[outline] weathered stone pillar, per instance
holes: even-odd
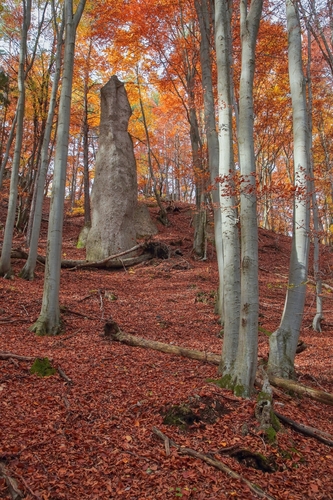
[[[137,206],[137,181],[136,164],[131,137],[127,131],[131,110],[124,85],[116,76],[112,76],[108,83],[101,90],[101,113],[99,147],[96,161],[94,185],[92,191],[92,221],[86,244],[86,258],[90,261],[101,260],[119,252],[130,249],[136,244],[136,229],[134,217]]]

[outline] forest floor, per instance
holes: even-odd
[[[24,261],[13,260],[14,280],[0,279],[0,351],[25,356],[48,358],[72,380],[72,385],[58,374],[43,378],[30,373],[32,363],[15,359],[0,360],[0,463],[28,500],[161,499],[187,498],[200,500],[249,499],[259,498],[244,482],[214,468],[200,459],[182,454],[174,446],[168,451],[163,442],[151,430],[156,427],[180,446],[190,448],[220,461],[275,499],[333,499],[333,449],[284,425],[273,444],[267,443],[255,417],[256,394],[246,401],[236,397],[229,391],[220,389],[207,379],[217,378],[217,367],[210,364],[110,341],[103,336],[104,323],[111,318],[116,321],[123,332],[153,340],[220,354],[223,337],[214,306],[218,280],[216,256],[210,242],[206,261],[196,261],[191,252],[193,235],[191,206],[179,204],[180,211],[170,213],[171,226],[165,228],[156,222],[157,207],[149,207],[160,232],[155,238],[181,251],[182,255],[174,255],[168,260],[153,260],[127,270],[62,270],[60,302],[63,307],[64,334],[54,337],[38,337],[28,330],[40,313],[43,288],[43,265],[37,264],[35,281],[29,282],[17,277]],[[279,324],[286,292],[290,250],[290,238],[260,229],[259,234],[260,300],[259,358],[267,359],[269,332],[273,332]],[[333,294],[331,288],[323,291],[325,316],[322,333],[316,333],[310,328],[315,311],[314,285],[309,283],[301,337],[308,348],[296,357],[297,378],[301,383],[333,394]],[[306,398],[281,394],[274,398],[276,411],[298,422],[333,434],[333,408]],[[64,227],[63,255],[65,259],[85,258],[85,252],[75,247],[84,218],[67,216]],[[321,266],[323,281],[333,287],[333,253],[331,248],[322,247]],[[180,426],[168,425],[164,419],[169,409],[174,414],[176,404],[185,409]],[[268,459],[271,472],[258,470],[256,461],[240,449],[259,453]],[[0,478],[0,499],[12,498],[4,480]],[[44,220],[39,252],[46,254],[46,224]],[[13,247],[24,248],[24,239],[16,234]],[[1,225],[5,223],[5,210],[1,209]]]

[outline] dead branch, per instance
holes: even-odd
[[[333,406],[333,396],[332,394],[321,391],[305,386],[304,386],[293,380],[280,378],[270,375],[269,378],[270,382],[274,385],[289,391],[293,391],[294,393],[309,397],[309,398],[320,402],[329,405]]]
[[[78,316],[92,320],[96,320],[98,318],[89,316],[88,315],[74,310],[70,309],[66,306],[60,306],[60,309],[61,313],[70,314]]]
[[[6,320],[0,321],[0,324],[4,324],[17,323],[25,323],[29,321],[29,319],[21,319],[9,320],[10,319]]]
[[[6,360],[11,358],[16,359],[22,361],[34,361],[35,359],[35,357],[24,356],[18,355],[12,353],[0,352],[0,359]]]
[[[139,347],[156,350],[166,353],[186,357],[191,359],[195,359],[201,361],[218,365],[220,361],[220,357],[219,355],[201,351],[188,349],[183,347],[167,344],[156,341],[147,340],[130,334],[126,334],[120,331],[111,331],[113,332],[108,332],[108,336],[113,340],[118,341],[127,345]]]
[[[75,270],[80,268],[89,267],[96,267],[105,266],[109,261],[130,253],[135,251],[141,248],[143,248],[144,244],[138,244],[140,245],[136,245],[130,249],[108,257],[102,260],[93,262],[83,262],[69,269],[70,270]]]
[[[67,383],[71,385],[72,383],[73,385],[73,382],[64,372],[59,366],[57,369],[57,370],[59,374]]]
[[[157,258],[166,259],[170,257],[170,249],[166,244],[156,241],[138,244],[127,250],[108,257],[102,260],[89,262],[85,260],[61,260],[61,268],[66,268],[71,271],[88,267],[89,268],[94,268],[103,269],[128,267],[137,265],[153,258]],[[24,259],[28,259],[28,253],[19,248],[12,251],[11,258]],[[140,249],[144,249],[145,253],[137,256],[124,259],[119,258]],[[37,256],[37,261],[45,265],[45,257],[40,255]]]
[[[6,470],[5,464],[4,463],[0,463],[0,477],[4,478],[9,492],[12,499],[13,500],[19,500],[23,498],[25,498],[24,497],[23,493],[19,490],[16,480],[9,476]]]
[[[100,261],[90,262],[83,260],[68,260],[66,259],[61,261],[61,267],[71,271],[86,267],[103,269],[106,268],[116,268],[128,267],[136,265],[151,259],[154,257],[150,252],[135,257],[119,260],[112,262],[113,259],[116,259],[123,255],[127,254],[145,246],[144,244],[140,244],[124,252],[111,256],[106,259]],[[17,249],[11,252],[11,258],[22,259],[28,259],[28,253],[20,249]],[[37,261],[45,266],[45,256],[37,255]]]
[[[157,350],[166,353],[185,357],[217,365],[220,363],[220,356],[214,353],[204,352],[196,350],[193,350],[182,347],[149,340],[129,334],[126,334],[120,331],[116,331],[108,332],[107,336],[114,341],[118,341],[127,345],[149,349]],[[295,381],[287,379],[283,379],[273,376],[269,376],[269,380],[272,385],[291,391],[328,405],[333,405],[333,396],[332,394],[321,391],[302,385]]]
[[[289,425],[297,431],[308,436],[313,437],[319,441],[329,446],[333,446],[333,436],[327,433],[315,428],[301,424],[275,411],[274,410],[275,415],[279,418],[280,421]]]
[[[226,465],[222,462],[189,448],[183,447],[179,445],[170,439],[163,433],[155,427],[152,428],[153,433],[159,437],[164,443],[168,442],[169,445],[173,446],[177,449],[179,453],[191,456],[197,458],[229,475],[231,477],[239,480],[246,484],[250,489],[253,492],[262,498],[266,498],[270,500],[276,500],[272,496],[263,491],[260,487],[252,483],[231,469]]]

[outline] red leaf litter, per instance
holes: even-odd
[[[37,264],[35,281],[29,283],[17,276],[25,261],[13,260],[14,280],[0,279],[0,351],[25,356],[49,358],[55,368],[60,367],[72,384],[58,374],[43,378],[30,374],[31,362],[14,359],[0,360],[0,396],[1,402],[0,463],[5,475],[15,481],[24,498],[30,500],[176,499],[219,500],[230,498],[247,499],[259,498],[244,482],[216,469],[199,459],[181,453],[172,445],[168,454],[164,444],[151,430],[155,426],[180,446],[190,448],[220,461],[272,497],[280,500],[333,499],[333,448],[283,425],[275,443],[270,445],[259,430],[254,414],[256,395],[244,401],[207,380],[217,378],[217,367],[206,363],[114,342],[103,337],[103,326],[111,317],[125,333],[198,350],[220,353],[223,337],[214,304],[218,282],[217,265],[210,227],[207,261],[195,261],[192,251],[192,206],[179,204],[179,211],[168,214],[172,225],[166,228],[157,222],[157,207],[149,207],[159,231],[155,239],[167,243],[173,251],[170,260],[154,260],[126,270],[62,270],[60,301],[63,308],[64,333],[55,337],[38,337],[28,330],[40,314],[43,286],[43,265]],[[313,332],[311,325],[315,310],[315,286],[310,280],[301,337],[308,347],[296,357],[297,377],[302,384],[333,393],[333,287],[333,256],[331,248],[323,247],[321,253],[321,272],[326,286],[323,290],[325,316],[322,333]],[[268,334],[278,327],[285,298],[289,262],[290,238],[261,229],[259,233],[260,285],[259,358],[268,358]],[[278,412],[298,422],[333,434],[333,408],[295,394],[291,397],[280,390],[273,403]],[[77,238],[84,218],[66,216],[64,230],[63,256],[67,259],[85,259],[85,251],[76,249]],[[199,416],[215,410],[215,419],[203,418],[184,426],[163,424],[166,411],[176,405],[194,405]],[[231,447],[248,450],[265,456],[273,467],[273,472],[263,472],[246,461],[240,461],[224,450]],[[13,499],[4,476],[0,480],[0,499]],[[44,221],[39,253],[45,255],[47,227]],[[24,248],[23,236],[15,235],[14,248]]]

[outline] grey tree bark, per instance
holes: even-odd
[[[86,0],[80,0],[77,6],[75,14],[73,12],[73,0],[65,0],[64,4],[65,20],[65,39],[64,66],[60,98],[56,147],[51,199],[48,234],[43,296],[41,312],[39,317],[31,329],[39,335],[56,335],[61,329],[59,298],[60,282],[62,235],[63,225],[64,203],[68,149],[73,72],[75,48],[76,31],[85,6]]]
[[[49,163],[49,146],[52,129],[60,78],[61,66],[61,54],[63,43],[63,36],[65,24],[65,17],[63,12],[60,28],[57,27],[55,6],[53,0],[52,3],[54,22],[55,28],[57,32],[57,46],[55,60],[55,68],[48,113],[43,140],[41,155],[41,165],[38,177],[36,189],[36,194],[30,243],[28,259],[21,271],[20,276],[25,279],[29,280],[33,280],[34,276],[34,272],[37,260],[38,248],[38,243],[41,223],[45,181]]]
[[[230,55],[231,49],[231,8],[232,2],[228,0],[215,0],[215,17],[216,23],[215,28],[218,83],[219,151],[219,171],[220,181],[218,186],[219,202],[219,208],[221,216],[221,234],[216,236],[221,240],[219,263],[219,276],[222,285],[224,332],[222,355],[219,371],[223,376],[232,377],[237,354],[238,344],[240,305],[240,254],[238,220],[236,209],[234,180],[235,170],[232,129],[232,107]]]
[[[200,28],[200,57],[204,103],[204,111],[205,129],[207,141],[210,176],[210,181],[213,189],[212,195],[214,210],[214,222],[215,242],[219,271],[219,276],[223,276],[222,242],[221,235],[221,212],[220,203],[219,184],[216,180],[219,174],[219,141],[217,129],[216,116],[215,101],[213,89],[212,66],[212,50],[210,44],[211,35],[210,28],[212,13],[210,10],[212,7],[209,0],[195,0],[195,6]],[[222,320],[223,314],[222,308],[223,286],[223,280],[220,279],[218,295],[217,310]]]
[[[247,0],[240,1],[241,47],[241,68],[238,139],[239,155],[241,173],[240,202],[241,248],[241,295],[239,340],[237,356],[235,367],[235,386],[240,388],[238,392],[245,396],[250,396],[254,384],[257,365],[258,335],[259,292],[258,277],[258,243],[257,210],[256,169],[255,161],[253,131],[254,118],[253,99],[253,88],[255,65],[255,48],[263,4],[263,0],[252,0],[248,11]]]
[[[8,160],[11,146],[14,139],[16,126],[17,122],[17,108],[13,119],[10,131],[8,137],[5,152],[2,161],[0,169],[0,189],[2,189],[3,185],[3,178],[5,170]]]
[[[299,18],[296,4],[291,0],[286,0],[288,40],[289,77],[291,90],[293,114],[294,160],[294,178],[295,190],[294,213],[294,222],[288,288],[280,326],[270,337],[270,349],[268,367],[270,374],[285,378],[292,378],[294,374],[294,361],[304,310],[308,265],[309,243],[309,212],[308,179],[309,172],[307,143],[308,139],[308,126],[306,102],[306,89],[302,63],[302,54],[301,31]]]
[[[19,59],[18,82],[18,86],[19,94],[17,106],[17,115],[16,137],[13,161],[12,166],[9,198],[8,209],[5,228],[3,244],[0,262],[0,276],[11,277],[11,251],[16,212],[18,188],[18,175],[19,171],[23,138],[25,106],[25,67],[27,48],[27,38],[31,20],[31,0],[23,0],[23,20],[21,30],[20,53]]]
[[[216,44],[218,75],[220,168],[222,227],[223,265],[224,337],[221,363],[219,368],[224,385],[233,389],[236,394],[246,397],[250,395],[253,389],[257,364],[258,290],[258,251],[256,201],[256,173],[253,136],[253,86],[255,63],[255,48],[262,8],[262,0],[252,0],[248,11],[246,0],[241,0],[241,58],[240,107],[238,137],[239,155],[241,171],[240,212],[240,222],[235,209],[235,176],[232,131],[232,118],[233,96],[231,57],[232,51],[230,21],[232,3],[226,0],[215,0],[216,28]],[[241,255],[239,247],[239,221],[241,228]]]
[[[134,217],[137,205],[137,186],[136,165],[131,138],[127,130],[129,119],[131,115],[131,110],[124,85],[116,76],[112,76],[108,83],[101,90],[101,116],[99,148],[96,160],[95,177],[92,193],[92,224],[88,236],[86,246],[86,256],[88,261],[98,261],[118,252],[130,249],[136,244],[136,231]]]
[[[318,208],[317,197],[315,187],[314,170],[312,148],[312,133],[313,129],[312,122],[313,105],[312,90],[311,64],[312,62],[312,51],[311,47],[312,41],[311,32],[308,22],[307,24],[308,51],[307,56],[307,71],[308,117],[309,138],[308,139],[308,157],[309,161],[311,202],[313,226],[314,231],[313,236],[313,244],[314,248],[313,265],[314,278],[316,286],[316,313],[313,319],[312,326],[315,331],[322,332],[321,323],[323,316],[323,305],[322,282],[320,268],[320,220]]]
[[[89,134],[88,111],[88,82],[89,76],[90,64],[88,64],[85,72],[84,87],[84,110],[83,133],[83,160],[84,182],[84,221],[85,227],[90,228],[91,226],[91,219],[90,196],[89,159]],[[91,55],[92,44],[92,40],[90,40],[88,55],[88,61],[90,61]]]

